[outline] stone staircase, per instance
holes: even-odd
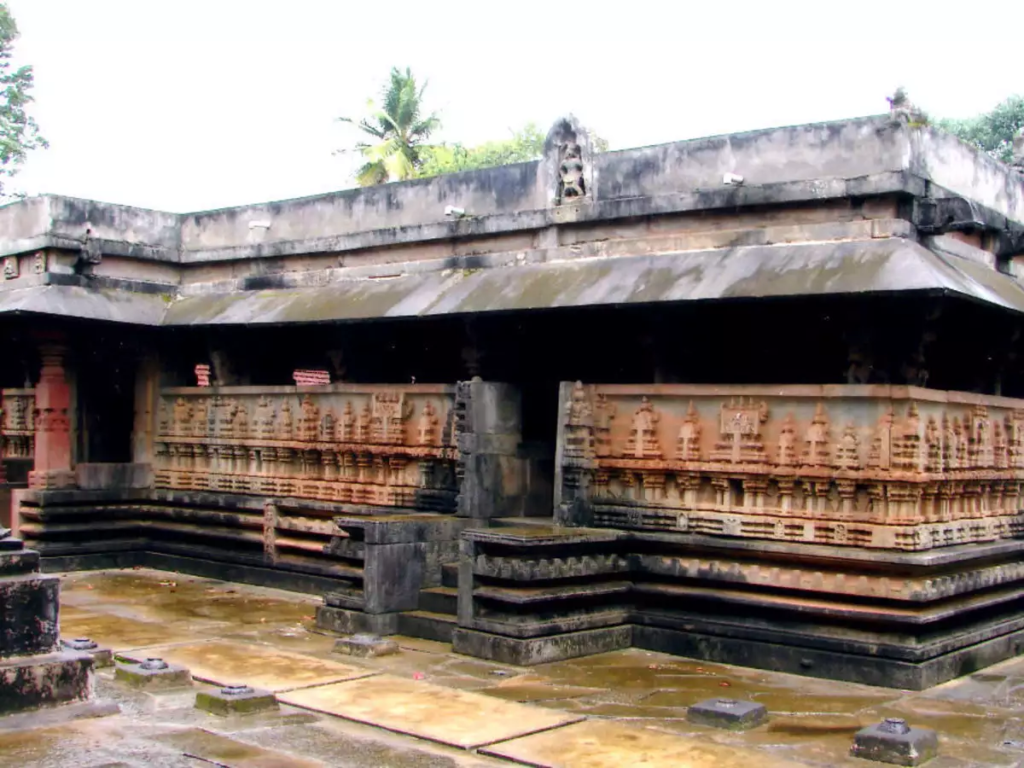
[[[404,612],[398,617],[398,630],[401,635],[450,643],[453,631],[457,625],[458,578],[459,563],[455,562],[442,564],[442,585],[421,590],[417,610]]]
[[[452,641],[453,630],[457,627],[459,562],[450,562],[442,565],[442,585],[420,590],[417,610],[404,612],[398,617],[398,632],[402,635],[448,643]],[[492,519],[489,528],[512,528],[535,525],[551,525],[551,517],[517,517]]]

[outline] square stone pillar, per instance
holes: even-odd
[[[472,381],[460,383],[456,406],[464,414],[458,438],[461,484],[457,505],[457,516],[478,519],[498,517],[516,517],[526,515],[527,481],[527,461],[520,455],[521,435],[521,393],[517,387],[504,383],[486,382],[474,377]]]
[[[64,361],[66,348],[58,342],[47,340],[40,345],[42,364],[40,379],[35,389],[35,448],[34,467],[28,478],[30,487],[40,489],[56,489],[74,487],[75,482],[71,464],[71,441],[69,413],[71,391],[65,375]]]

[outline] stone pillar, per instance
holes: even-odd
[[[134,463],[152,465],[154,449],[153,442],[159,393],[160,364],[158,358],[149,354],[141,359],[137,368],[135,384],[135,415],[132,439],[132,459]]]
[[[71,392],[66,378],[64,365],[65,347],[57,341],[45,340],[40,347],[42,365],[40,379],[35,389],[35,456],[33,471],[29,473],[29,484],[30,488],[47,489],[74,487],[74,475],[71,465],[71,439],[69,413]]]
[[[457,516],[473,518],[511,517],[524,516],[528,491],[526,472],[527,463],[520,454],[521,434],[521,397],[518,388],[508,384],[485,382],[478,378],[459,384],[459,397],[465,401],[462,405],[465,415],[458,438],[461,485],[457,505]]]

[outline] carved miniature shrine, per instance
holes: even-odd
[[[706,659],[905,688],[924,688],[1024,650],[1024,360],[1019,353],[1024,303],[1024,175],[896,111],[892,115],[755,132],[600,154],[574,119],[557,121],[540,161],[278,203],[177,215],[47,195],[2,207],[0,482],[3,517],[50,571],[144,565],[281,586],[324,596],[316,620],[323,631],[397,633],[447,641],[465,654],[527,665],[633,645]]]

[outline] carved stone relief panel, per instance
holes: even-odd
[[[1003,398],[883,386],[775,387],[582,385],[563,386],[562,479],[555,505],[564,523],[676,531],[699,534],[848,546],[916,550],[1016,536],[1024,525],[1019,503],[1024,475],[1024,402]],[[629,418],[612,418],[606,414],[628,414]]]
[[[162,391],[159,411],[155,474],[157,487],[307,498],[344,503],[418,508],[444,511],[453,508],[455,493],[455,430],[444,426],[453,418],[454,388],[429,385],[375,387],[341,384],[319,388],[269,387],[171,388]]]

